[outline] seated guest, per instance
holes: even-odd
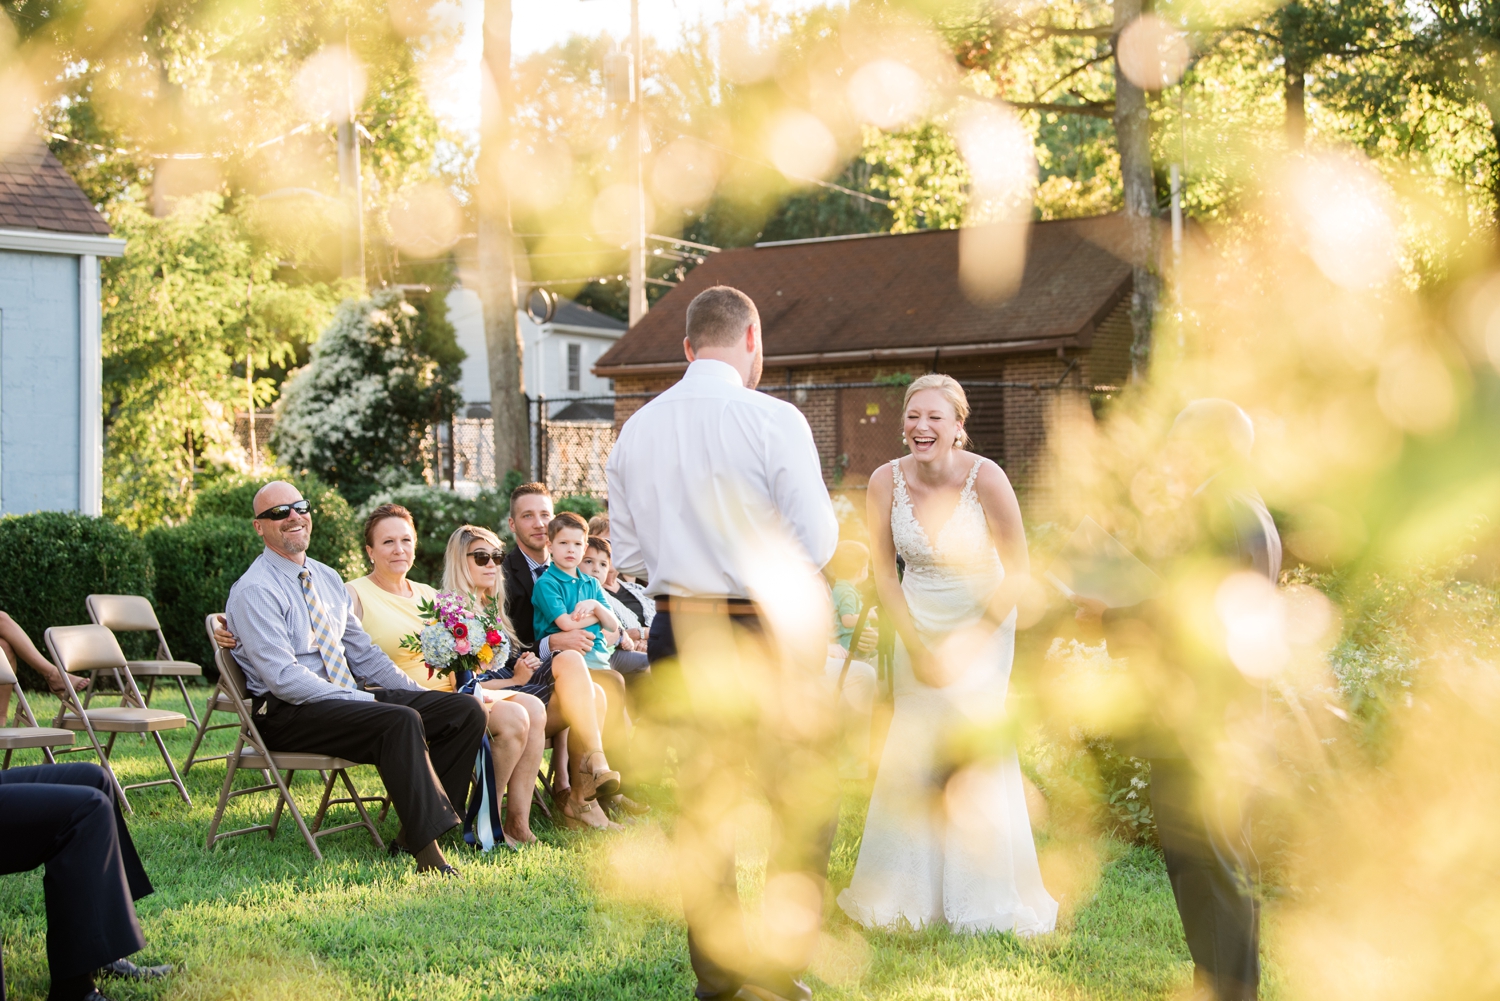
[[[419,652],[401,649],[402,637],[420,631],[425,623],[417,611],[424,601],[434,601],[437,591],[428,584],[410,580],[407,575],[414,563],[416,547],[416,529],[410,512],[399,504],[379,505],[367,518],[364,527],[364,543],[372,568],[370,574],[345,583],[352,611],[372,641],[413,681],[425,688],[440,691],[455,691],[453,675],[435,675],[428,670]]]
[[[637,676],[649,674],[649,662],[644,649],[644,631],[650,627],[641,617],[645,611],[643,605],[620,584],[614,572],[609,541],[590,536],[587,541],[585,553],[579,569],[599,582],[608,602],[611,611],[619,621],[620,629],[613,633],[605,633],[610,649],[609,668],[633,682]],[[612,578],[616,584],[615,591],[611,591],[609,585]]]
[[[227,605],[228,629],[241,640],[236,656],[243,667],[259,729],[271,750],[327,754],[377,766],[403,826],[391,849],[406,848],[416,857],[419,869],[455,874],[436,842],[437,837],[461,823],[453,804],[464,804],[487,718],[476,699],[454,693],[425,690],[396,667],[391,658],[374,645],[354,616],[342,581],[334,570],[305,556],[313,524],[309,505],[291,484],[276,480],[255,495],[253,525],[267,547],[231,589]]]
[[[0,647],[10,664],[15,665],[23,661],[40,674],[53,695],[62,697],[66,691],[60,670],[40,652],[23,629],[6,612],[0,611]],[[11,685],[0,685],[0,726],[6,718],[11,695]],[[87,687],[89,679],[76,676],[73,680],[74,688],[81,693]]]
[[[436,675],[428,669],[419,652],[401,648],[403,637],[420,632],[426,623],[419,613],[420,605],[437,597],[433,587],[406,578],[415,558],[416,532],[411,512],[398,504],[379,505],[367,518],[364,528],[365,547],[373,568],[369,575],[346,583],[352,611],[371,640],[414,682],[433,691],[456,691],[454,674]],[[487,700],[490,752],[499,787],[504,789],[508,776],[525,774],[520,760],[527,754],[532,714],[543,719],[545,710],[537,700],[498,694]],[[536,840],[529,828],[530,788],[537,774],[534,766],[525,780],[524,809],[504,825],[504,836],[509,847]],[[216,628],[215,633],[220,645],[233,649],[237,641],[226,629]],[[541,761],[540,728],[538,724],[536,758]]]
[[[505,791],[505,809],[502,830],[509,847],[536,841],[529,824],[534,788],[544,754],[547,716],[545,701],[517,684],[491,681],[499,667],[509,668],[513,676],[530,677],[543,665],[534,653],[521,650],[510,623],[503,613],[503,597],[497,589],[502,544],[489,530],[463,525],[451,534],[444,553],[443,590],[468,595],[478,604],[494,602],[500,610],[502,642],[491,671],[470,679],[462,688],[480,698],[491,718],[491,755],[495,796]]]
[[[600,731],[608,709],[605,693],[592,679],[576,651],[559,651],[543,662],[526,653],[480,676],[479,683],[484,690],[517,692],[533,697],[546,707],[543,727],[536,728],[536,763],[540,765],[542,733],[552,737],[566,728],[568,732],[570,783],[565,793],[557,793],[565,826],[614,827],[596,803],[598,794],[610,795],[618,790],[619,775],[609,769]],[[464,592],[484,600],[498,600],[502,609],[514,606],[508,601],[500,568],[501,542],[491,531],[467,524],[454,532],[445,555],[444,589]],[[530,789],[514,800],[517,814],[523,805],[529,811]],[[505,615],[508,630],[517,631],[515,622]]]
[[[154,979],[172,971],[170,966],[142,968],[125,958],[146,944],[132,902],[154,892],[128,832],[108,773],[96,765],[82,762],[24,767],[0,771],[0,874],[24,872],[45,865],[44,890],[47,919],[47,953],[51,984],[48,1001],[107,1001],[93,981],[101,973],[137,979]]]

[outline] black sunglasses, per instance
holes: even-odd
[[[310,513],[310,504],[306,499],[288,504],[277,505],[267,509],[255,516],[255,520],[262,520],[279,521],[287,519],[294,512],[299,515],[306,515]]]
[[[500,551],[491,552],[483,550],[476,550],[467,555],[473,559],[477,566],[483,567],[488,565],[492,559],[497,565],[501,562],[502,554]]]

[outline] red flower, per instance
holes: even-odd
[[[489,630],[486,635],[486,642],[493,647],[497,647],[501,644],[502,638],[500,633],[495,630]]]
[[[452,633],[455,638],[460,640],[467,638],[468,633],[466,624],[459,622],[452,627]]]

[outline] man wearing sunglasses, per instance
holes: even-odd
[[[258,727],[272,751],[328,754],[377,766],[403,827],[396,842],[416,856],[419,869],[454,873],[437,844],[437,837],[461,823],[453,804],[465,804],[474,760],[486,727],[486,713],[476,700],[461,694],[425,690],[409,679],[370,639],[352,613],[344,583],[336,571],[306,556],[312,528],[311,508],[292,484],[278,481],[266,485],[255,496],[253,525],[267,547],[231,590],[227,605],[229,631],[241,641],[235,655],[245,672]]]

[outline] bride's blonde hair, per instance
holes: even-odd
[[[937,373],[928,373],[917,378],[907,387],[903,402],[903,414],[907,410],[914,395],[925,390],[938,390],[954,409],[959,429],[954,443],[961,448],[966,448],[972,443],[964,427],[971,410],[965,392],[959,381],[948,375]]]

